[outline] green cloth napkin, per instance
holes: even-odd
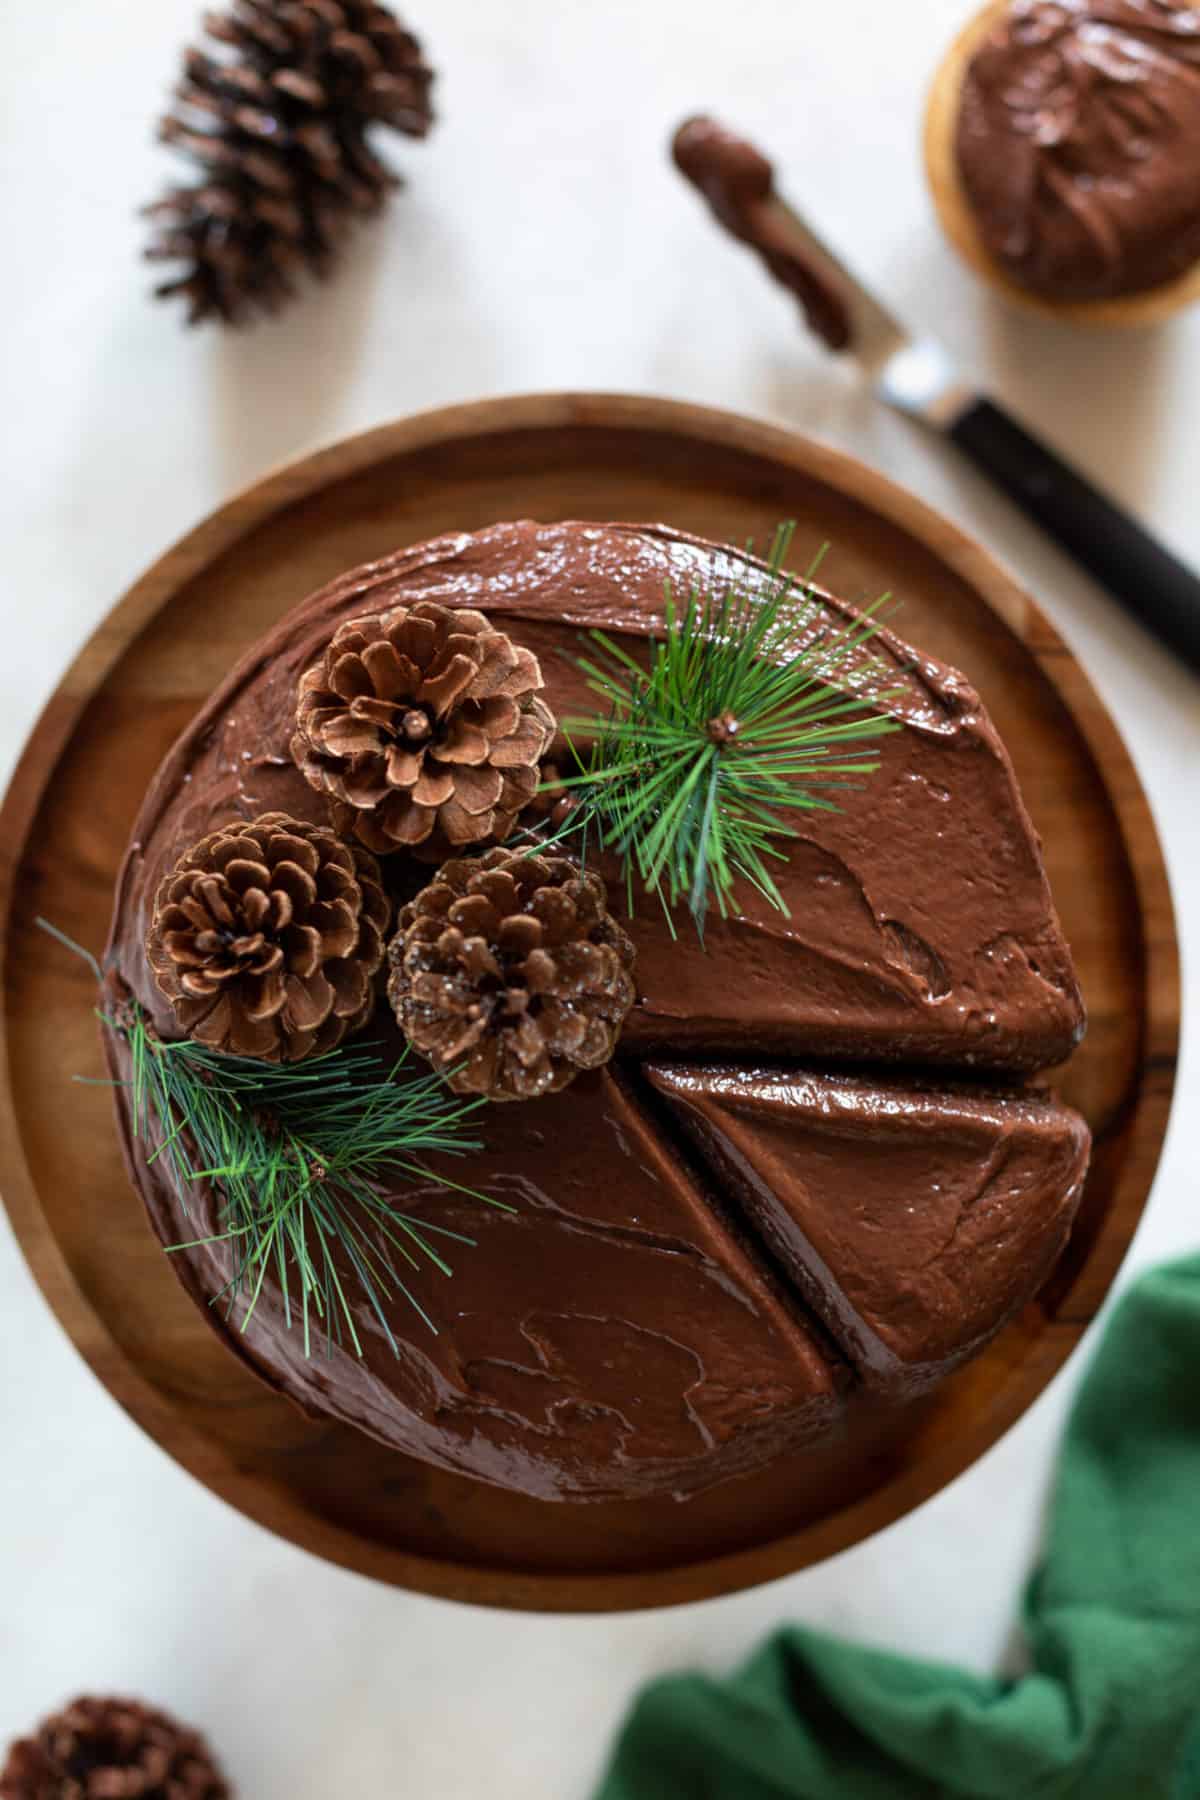
[[[1060,1465],[1044,1562],[1029,1587],[1023,1613],[1033,1672],[1015,1681],[985,1679],[955,1668],[860,1648],[804,1628],[781,1629],[728,1681],[684,1674],[656,1682],[635,1704],[596,1800],[921,1800],[1200,1800],[1200,1255],[1143,1276],[1116,1309],[1071,1416]]]

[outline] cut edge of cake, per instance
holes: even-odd
[[[645,1078],[718,1180],[734,1194],[748,1220],[868,1386],[898,1392],[920,1392],[984,1346],[1039,1288],[1066,1244],[1086,1175],[1091,1136],[1083,1119],[1047,1092],[917,1084],[892,1075],[835,1075],[799,1069],[702,1065],[661,1061],[645,1065]]]

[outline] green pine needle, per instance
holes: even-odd
[[[578,771],[559,785],[575,790],[573,811],[556,837],[580,836],[585,850],[590,833],[621,858],[631,895],[633,875],[670,910],[685,898],[701,937],[710,903],[727,916],[737,880],[745,880],[785,914],[788,910],[767,863],[786,859],[782,841],[798,834],[785,815],[807,809],[836,810],[835,791],[875,771],[879,762],[855,747],[898,727],[881,708],[896,690],[880,687],[882,664],[861,654],[876,630],[877,602],[858,623],[820,633],[800,653],[791,648],[799,623],[819,605],[804,581],[782,572],[794,527],[782,526],[776,534],[766,572],[715,596],[693,589],[680,615],[671,586],[666,587],[665,630],[646,669],[603,631],[590,633],[600,656],[578,659],[590,687],[607,705],[607,714],[568,721],[565,728]],[[574,734],[592,738],[587,758],[575,747]]]
[[[467,1236],[404,1214],[379,1189],[383,1177],[434,1180],[420,1159],[433,1153],[460,1154],[482,1146],[464,1135],[464,1120],[485,1101],[458,1101],[437,1074],[408,1075],[404,1057],[389,1067],[375,1049],[349,1046],[293,1064],[272,1065],[220,1054],[190,1040],[164,1042],[149,1028],[145,1013],[134,1003],[120,1019],[104,1016],[126,1039],[132,1059],[131,1099],[135,1132],[145,1139],[151,1112],[161,1141],[149,1160],[166,1159],[186,1212],[190,1187],[211,1182],[219,1195],[221,1232],[169,1248],[176,1251],[214,1242],[230,1242],[236,1252],[233,1274],[217,1300],[243,1305],[242,1331],[253,1317],[268,1271],[276,1272],[288,1327],[300,1320],[306,1357],[311,1353],[313,1328],[323,1332],[327,1348],[347,1340],[357,1356],[363,1352],[337,1254],[348,1263],[393,1353],[399,1354],[385,1306],[399,1292],[433,1332],[437,1328],[402,1277],[396,1263],[419,1269],[422,1258],[447,1276],[453,1273],[433,1239],[473,1245]],[[439,1184],[506,1211],[510,1207],[438,1175]]]
[[[242,1305],[241,1331],[249,1326],[269,1273],[277,1277],[287,1325],[300,1325],[307,1357],[315,1334],[363,1355],[345,1278],[347,1264],[394,1354],[399,1354],[386,1306],[399,1293],[433,1332],[437,1328],[400,1274],[427,1264],[450,1276],[439,1243],[474,1244],[470,1237],[404,1213],[381,1190],[400,1176],[437,1184],[509,1213],[507,1204],[430,1172],[421,1159],[432,1154],[460,1155],[482,1146],[466,1134],[466,1120],[487,1101],[458,1099],[437,1073],[412,1074],[407,1053],[390,1063],[375,1046],[351,1045],[295,1063],[276,1065],[224,1055],[190,1040],[164,1041],[155,1034],[143,1009],[131,998],[115,1012],[98,1015],[128,1046],[131,1059],[129,1090],[133,1129],[141,1140],[159,1139],[147,1161],[165,1161],[186,1214],[190,1194],[201,1182],[213,1185],[219,1208],[220,1232],[168,1247],[174,1252],[225,1241],[234,1247],[234,1272],[213,1303],[224,1302],[227,1316]],[[93,956],[47,921],[36,923],[87,962],[100,981],[103,974]]]

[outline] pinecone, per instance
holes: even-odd
[[[351,620],[340,627],[321,658],[300,681],[292,756],[311,785],[331,798],[335,828],[345,837],[354,834],[379,855],[422,844],[440,850],[507,836],[518,814],[538,790],[538,761],[554,735],[555,719],[536,692],[544,686],[537,658],[494,628],[481,612],[420,601],[377,616]]]
[[[564,829],[581,804],[578,788],[566,784],[571,775],[565,775],[558,763],[547,761],[540,766],[538,790],[530,803],[530,815],[557,837]]]
[[[160,990],[171,1002],[179,1025],[187,1035],[221,1052],[273,1062],[291,1062],[332,1048],[367,1021],[374,1007],[374,977],[381,965],[390,909],[373,856],[343,843],[330,831],[275,813],[219,829],[196,845],[159,885],[146,952]]]
[[[484,1094],[496,1101],[529,1099],[565,1087],[581,1071],[609,1061],[634,997],[634,947],[607,910],[604,880],[560,857],[524,855],[496,848],[481,858],[450,861],[400,914],[399,929],[389,948],[389,998],[407,1038],[447,1079],[457,1093]]]
[[[81,1698],[43,1722],[33,1737],[14,1742],[0,1776],[0,1800],[229,1800],[231,1791],[211,1757],[203,1739],[164,1714],[131,1700]]]
[[[226,56],[189,48],[174,104],[161,124],[160,137],[198,161],[206,172],[201,185],[173,189],[147,211],[157,226],[146,256],[153,261],[183,261],[188,267],[155,290],[159,297],[185,296],[191,324],[215,315],[226,323],[240,323],[256,311],[273,312],[294,293],[297,270],[326,274],[339,241],[355,217],[377,212],[398,180],[368,147],[367,130],[374,122],[421,138],[432,124],[429,92],[433,77],[418,43],[387,8],[370,0],[236,0],[230,12],[207,14],[205,28]]]

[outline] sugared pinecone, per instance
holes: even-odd
[[[14,1742],[0,1776],[0,1800],[229,1800],[231,1791],[201,1737],[164,1714],[131,1700],[84,1698],[43,1721],[34,1736]]]
[[[609,1061],[634,997],[634,947],[607,910],[604,880],[560,857],[515,854],[498,848],[477,859],[451,860],[400,914],[399,929],[389,948],[389,998],[407,1038],[448,1080],[454,1091],[504,1100],[526,1100],[564,1087],[581,1072]]]
[[[197,844],[159,885],[146,952],[160,991],[171,1001],[180,1028],[195,1040],[227,1054],[288,1063],[331,1049],[368,1020],[374,1005],[374,978],[381,965],[390,908],[374,857],[342,842],[330,831],[275,813],[220,829]]]
[[[370,0],[237,0],[229,12],[207,14],[204,27],[226,55],[187,49],[182,80],[159,132],[163,140],[200,162],[206,173],[200,186],[174,188],[147,211],[157,226],[146,256],[152,261],[183,261],[186,269],[157,288],[159,297],[185,296],[191,324],[214,316],[238,324],[257,311],[273,312],[294,293],[296,272],[327,273],[340,239],[355,217],[377,212],[399,180],[368,146],[367,131],[375,123],[421,138],[433,122],[429,94],[433,77],[418,43],[387,8]]]
[[[381,854],[428,843],[445,849],[505,837],[538,788],[538,763],[555,732],[555,719],[537,694],[544,684],[537,658],[494,628],[481,612],[422,601],[341,625],[323,655],[300,680],[292,755],[311,786],[330,797],[335,828]]]

